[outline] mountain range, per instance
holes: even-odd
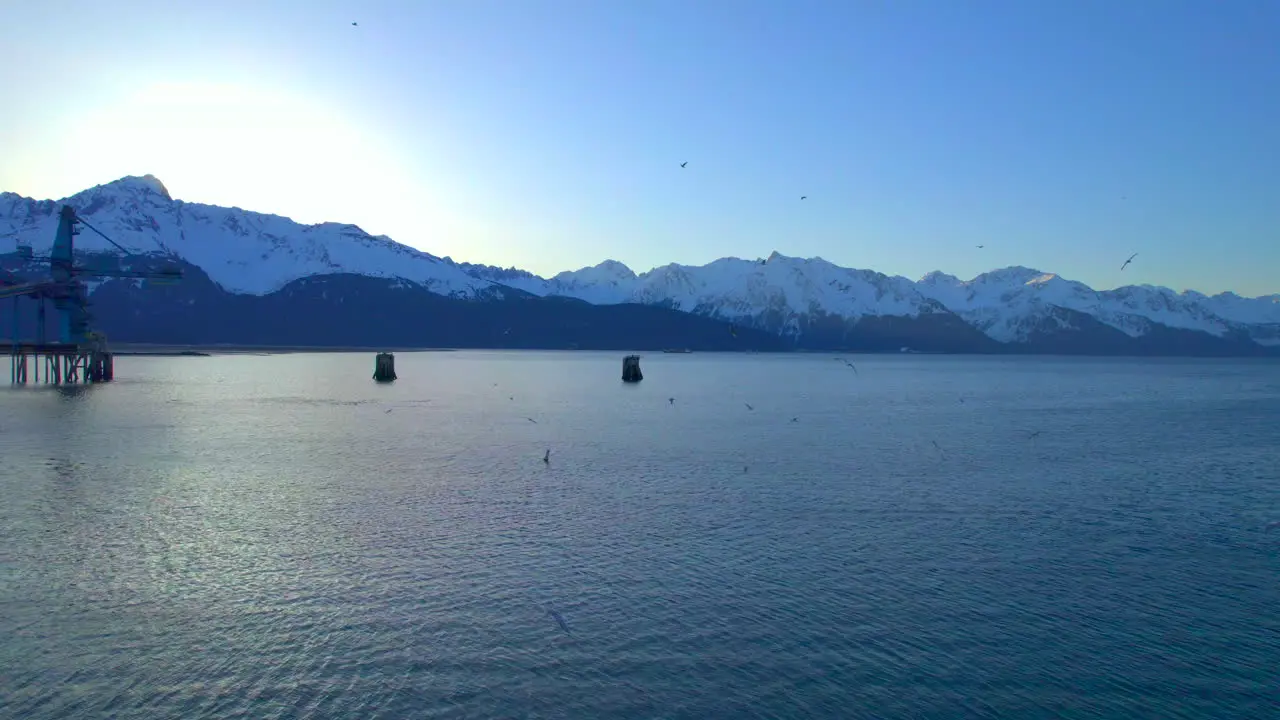
[[[0,192],[0,282],[47,274],[48,269],[18,253],[23,245],[46,255],[56,232],[58,206],[69,203],[93,227],[130,251],[126,256],[92,231],[76,238],[81,263],[102,271],[180,266],[186,277],[176,285],[106,277],[89,283],[96,325],[116,341],[191,344],[649,349],[677,347],[699,350],[812,350],[1161,355],[1280,355],[1280,294],[1248,299],[1228,292],[1214,296],[1145,285],[1098,291],[1048,272],[1016,266],[986,272],[968,281],[937,271],[916,280],[776,253],[759,259],[724,258],[702,266],[668,265],[638,274],[616,260],[546,278],[517,269],[471,264],[419,251],[345,223],[299,224],[281,216],[174,200],[156,177],[127,177],[54,202]],[[34,332],[30,312],[19,315],[22,332]]]

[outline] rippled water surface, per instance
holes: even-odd
[[[1265,529],[1280,517],[1280,363],[858,356],[856,373],[828,356],[647,355],[642,384],[622,385],[618,353],[400,353],[395,385],[371,383],[372,354],[119,358],[116,383],[74,391],[0,388],[0,714],[7,718],[644,718],[1275,717],[1280,688],[1280,528]]]

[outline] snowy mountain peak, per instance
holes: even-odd
[[[172,198],[164,184],[153,175],[148,174],[141,176],[128,176],[84,190],[64,200],[74,205],[76,201],[88,201],[94,198],[113,198],[119,200],[151,200],[155,202],[172,202]]]
[[[604,278],[612,278],[622,280],[634,279],[637,275],[626,264],[613,260],[605,260],[595,266],[588,268],[584,268],[578,273],[589,273],[596,276]]]
[[[924,275],[918,282],[918,284],[929,285],[936,285],[953,286],[960,285],[962,281],[958,277],[941,271],[935,270]]]
[[[1011,266],[994,270],[980,274],[965,284],[988,284],[995,283],[1004,284],[1009,283],[1024,284],[1048,274],[1040,270],[1021,266]]]
[[[109,184],[117,188],[146,193],[149,192],[157,194],[168,200],[173,200],[164,184],[154,175],[147,174],[142,176],[128,176]]]
[[[216,283],[229,292],[258,295],[272,292],[302,277],[340,273],[403,279],[441,295],[472,298],[503,293],[503,286],[473,277],[450,263],[445,263],[431,255],[397,243],[384,236],[374,237],[353,224],[330,222],[307,226],[279,216],[173,200],[160,180],[151,175],[124,177],[58,201],[37,201],[10,194],[0,197],[0,235],[10,234],[14,240],[0,238],[0,253],[11,251],[7,244],[21,242],[47,253],[55,235],[58,206],[68,204],[96,228],[133,253],[163,253],[175,255],[201,268]],[[119,252],[94,232],[77,235],[77,250],[88,252]]]

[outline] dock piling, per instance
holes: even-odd
[[[394,363],[394,355],[386,352],[377,353],[375,360],[375,370],[373,375],[373,379],[378,382],[390,382],[397,379]]]
[[[637,354],[624,357],[623,364],[622,381],[630,383],[638,382],[643,379],[643,375],[641,371],[639,363],[640,358]]]

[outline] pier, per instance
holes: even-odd
[[[105,336],[90,329],[88,290],[83,278],[133,278],[161,282],[181,280],[182,270],[175,265],[157,271],[130,271],[89,268],[75,264],[74,238],[81,224],[101,236],[127,256],[138,257],[80,218],[70,205],[60,207],[57,233],[48,256],[36,256],[30,245],[19,244],[17,254],[25,263],[48,262],[50,276],[41,278],[17,277],[10,280],[0,279],[0,300],[8,300],[13,309],[12,334],[9,342],[0,344],[0,351],[10,355],[11,384],[45,383],[54,385],[110,382],[114,375],[114,358],[107,348]],[[35,302],[35,339],[25,339],[20,336],[22,299],[29,299]],[[57,340],[49,342],[46,309],[53,308]]]
[[[112,354],[101,347],[87,347],[57,343],[9,343],[0,345],[0,351],[10,356],[11,383],[16,385],[37,384],[51,384],[55,385],[110,382],[114,375],[114,359]]]

